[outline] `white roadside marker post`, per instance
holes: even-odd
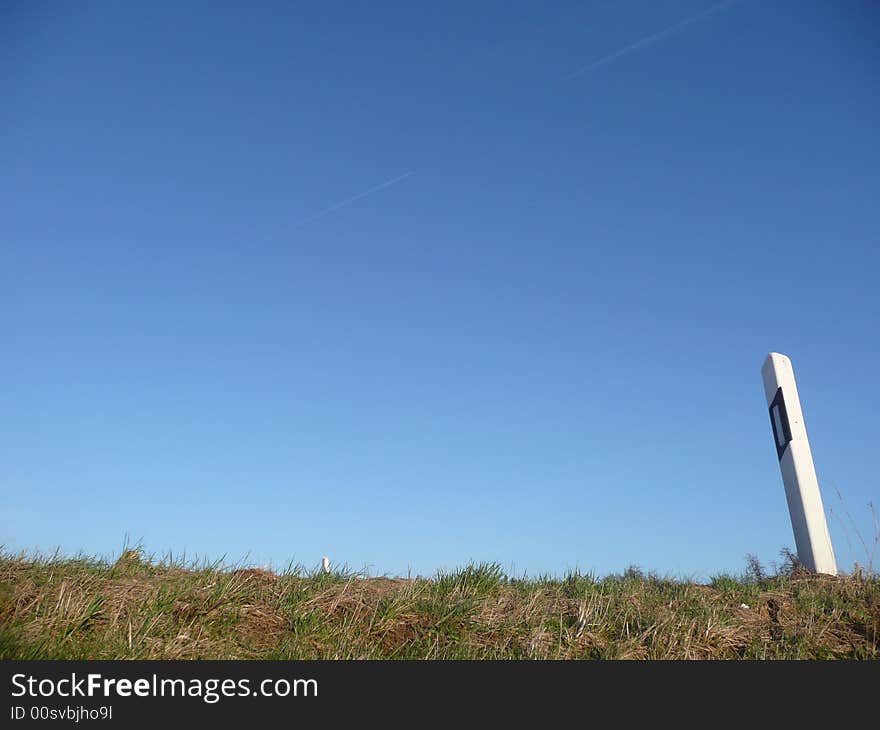
[[[837,575],[837,568],[796,384],[791,362],[787,356],[770,352],[763,366],[762,373],[772,429],[784,485],[799,560],[804,567],[814,572]]]

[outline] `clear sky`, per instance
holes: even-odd
[[[257,563],[317,565],[322,555],[374,574],[417,574],[492,559],[514,572],[618,571],[632,563],[667,574],[702,576],[742,569],[748,552],[770,563],[793,539],[761,383],[760,366],[771,349],[792,357],[840,565],[866,560],[853,528],[872,538],[869,500],[880,506],[878,477],[880,162],[880,13],[873,3],[742,0],[373,3],[321,2],[3,2],[0,11],[0,538],[6,548],[117,554],[127,537],[148,549]]]

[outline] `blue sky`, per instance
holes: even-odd
[[[793,539],[763,395],[759,366],[771,349],[793,358],[839,564],[866,560],[853,528],[872,537],[869,501],[880,504],[876,469],[880,296],[878,13],[868,2],[622,0],[618,2],[378,3],[6,3],[0,13],[0,379],[0,541],[9,548],[114,554],[127,538],[149,549],[259,563],[317,565],[322,555],[375,574],[427,573],[477,560],[495,560],[514,572],[617,571],[633,563],[668,574],[703,576],[742,569],[746,552],[771,562]]]

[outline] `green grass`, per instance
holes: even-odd
[[[344,572],[325,574],[291,567],[281,573],[144,558],[137,550],[127,550],[113,563],[94,559],[0,554],[0,659],[702,659],[771,659],[880,658],[880,579],[864,573],[836,578],[808,575],[791,568],[770,576],[753,559],[743,576],[719,575],[705,585],[646,574],[636,568],[606,578],[577,574],[528,580],[508,577],[497,564],[472,565],[428,579],[364,578]]]

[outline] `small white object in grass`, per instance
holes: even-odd
[[[748,604],[744,603],[741,603],[740,608],[743,609],[748,609],[750,608]]]
[[[330,573],[330,559],[325,555],[322,559],[322,569],[324,573]]]

